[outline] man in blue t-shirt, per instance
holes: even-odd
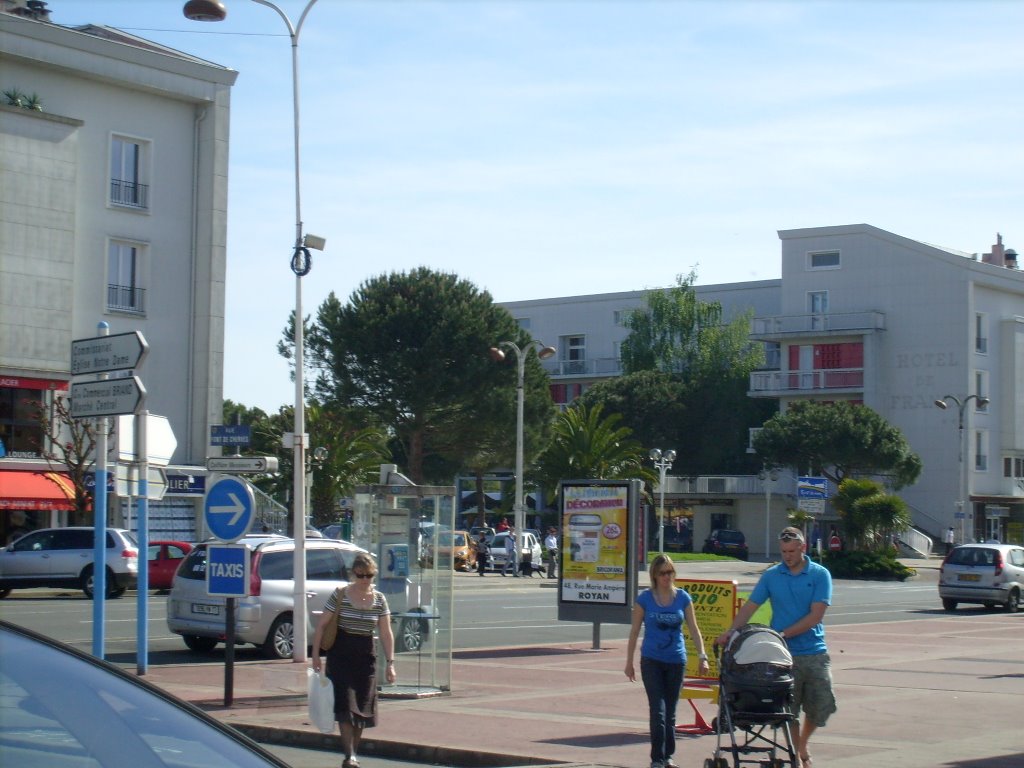
[[[830,571],[806,557],[804,536],[798,528],[786,527],[779,535],[782,562],[764,571],[749,599],[741,606],[728,631],[716,639],[717,644],[726,646],[732,634],[745,625],[764,602],[770,601],[772,610],[771,627],[783,636],[793,657],[794,695],[794,713],[798,716],[803,708],[804,721],[794,734],[794,745],[804,768],[811,768],[811,758],[808,751],[809,738],[818,727],[824,726],[829,716],[836,711],[829,656],[822,621],[833,596]]]

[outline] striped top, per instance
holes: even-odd
[[[349,599],[347,590],[344,590],[338,626],[349,634],[367,636],[372,636],[379,617],[391,615],[386,598],[383,593],[373,590],[373,604],[367,608],[360,608],[353,605]],[[335,590],[325,605],[324,612],[331,612],[335,611],[337,590]]]

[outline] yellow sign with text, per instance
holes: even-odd
[[[562,529],[565,533],[562,543],[562,601],[627,605],[627,562],[628,486],[567,486],[563,487],[564,504]]]
[[[706,676],[700,675],[698,653],[691,638],[687,635],[686,640],[687,662],[685,673],[686,678],[717,679],[719,674],[717,661],[713,652],[714,639],[729,629],[738,609],[739,600],[737,582],[733,581],[720,581],[677,579],[675,583],[677,587],[686,591],[692,599],[696,621],[701,633],[709,660],[710,670]]]

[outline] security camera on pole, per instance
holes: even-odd
[[[309,0],[299,18],[298,24],[294,26],[284,11],[270,0],[251,0],[276,11],[287,26],[292,48],[293,119],[294,133],[295,239],[291,257],[291,268],[295,276],[294,351],[295,404],[294,409],[294,431],[284,444],[294,449],[293,470],[293,533],[295,544],[294,571],[294,615],[298,617],[307,616],[305,537],[307,515],[305,486],[306,452],[309,436],[305,433],[302,289],[302,279],[311,269],[310,249],[323,251],[325,244],[325,238],[309,234],[303,235],[303,224],[301,215],[300,154],[300,108],[298,66],[298,43],[303,24],[310,10],[317,0]],[[228,13],[222,0],[188,0],[182,8],[186,18],[197,21],[223,21]],[[294,624],[293,645],[293,661],[304,663],[307,659],[307,628],[305,620],[295,620]]]

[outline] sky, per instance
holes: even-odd
[[[1000,231],[1008,248],[1024,245],[1024,2],[979,0],[803,2],[680,0],[320,0],[310,10],[299,36],[302,217],[306,231],[327,238],[302,285],[303,314],[312,315],[331,292],[344,302],[366,279],[423,266],[456,274],[503,301],[647,289],[672,285],[677,275],[696,270],[698,286],[780,277],[778,230],[865,223],[917,240],[970,253],[988,252]],[[182,15],[183,0],[49,0],[54,23],[111,25],[240,72],[231,97],[227,301],[224,397],[271,412],[295,400],[288,364],[275,349],[296,302],[295,279],[289,267],[295,220],[291,51],[285,21],[270,8],[245,0],[225,0],[229,16],[221,23],[191,22]],[[276,0],[296,25],[306,0]]]

